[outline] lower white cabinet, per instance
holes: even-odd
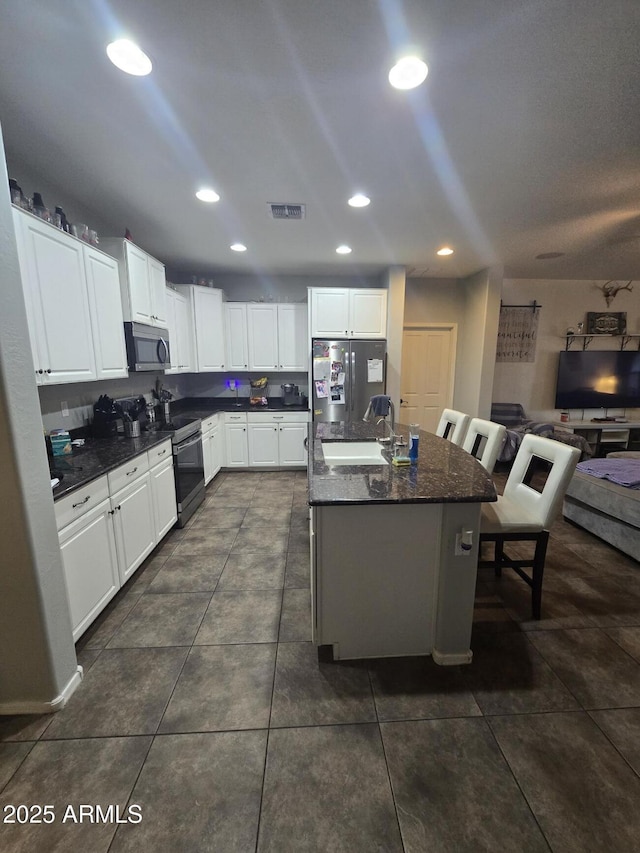
[[[247,431],[247,424],[246,423],[225,423],[225,461],[226,467],[247,467],[249,461],[248,454]]]
[[[73,636],[76,641],[177,520],[177,510],[171,441],[167,440],[56,502],[54,506],[58,530],[60,548],[71,613]]]
[[[156,543],[155,524],[149,472],[146,472],[111,498],[117,549],[120,579],[122,586],[153,549]]]
[[[74,641],[78,639],[117,592],[120,586],[110,500],[107,498],[59,531],[59,541],[63,568],[68,595]]]
[[[221,417],[217,414],[202,420],[202,436],[205,486],[211,481],[221,469],[223,462],[223,448],[222,444],[223,434],[219,421]]]
[[[277,467],[296,466],[305,466],[307,462],[307,453],[303,442],[307,435],[308,414],[304,412],[257,412],[248,414],[248,440],[249,464],[253,466],[273,466]]]

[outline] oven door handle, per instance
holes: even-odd
[[[200,431],[195,438],[188,442],[183,442],[179,443],[174,446],[174,452],[178,453],[184,449],[186,449],[202,441],[202,434]]]

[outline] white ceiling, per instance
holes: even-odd
[[[7,149],[107,220],[130,228],[136,242],[173,267],[214,271],[325,272],[376,271],[397,263],[431,276],[462,276],[492,263],[503,263],[507,277],[640,279],[640,0],[244,0],[4,0],[0,28],[0,116]],[[151,76],[137,79],[118,71],[105,56],[106,43],[125,34],[134,38],[153,60]],[[425,85],[412,92],[397,92],[387,84],[388,67],[412,44],[431,68]],[[303,202],[308,208],[305,222],[276,222],[267,217],[267,202]],[[214,186],[223,198],[215,205],[203,205],[193,195],[201,184]],[[371,207],[354,211],[345,201],[357,189],[371,195]],[[434,251],[446,242],[457,250],[449,259],[437,258]],[[227,248],[234,241],[245,242],[250,251],[238,256]],[[354,248],[347,258],[334,254],[342,241]],[[535,260],[536,254],[565,252],[558,260]]]

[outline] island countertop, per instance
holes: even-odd
[[[383,427],[370,423],[316,422],[309,425],[309,454],[308,473],[310,505],[430,503],[488,502],[498,500],[492,479],[476,459],[453,443],[428,432],[420,431],[418,462],[409,466],[394,466],[388,461],[381,465],[328,465],[323,456],[322,443],[328,441],[362,441],[371,440],[383,435]],[[395,431],[408,441],[408,428],[397,423]],[[401,449],[401,454],[408,452],[406,447]],[[392,457],[385,451],[387,461]]]

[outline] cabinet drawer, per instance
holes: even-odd
[[[273,423],[275,424],[284,422],[289,423],[306,423],[308,419],[308,412],[296,412],[282,411],[281,410],[268,412],[251,412],[247,414],[248,423]]]
[[[219,420],[219,414],[217,413],[206,418],[202,419],[201,424],[202,424],[201,428],[203,434],[209,431],[218,424]]]
[[[134,481],[149,470],[149,462],[147,452],[137,456],[108,474],[109,493],[113,495],[118,491],[130,483]]]
[[[172,453],[171,441],[170,439],[148,451],[148,460],[150,468],[159,463],[171,457]]]
[[[224,417],[225,423],[247,423],[247,412],[225,412]]]
[[[105,475],[78,489],[69,495],[55,502],[54,506],[57,526],[58,531],[95,507],[109,496],[108,481],[107,476]]]

